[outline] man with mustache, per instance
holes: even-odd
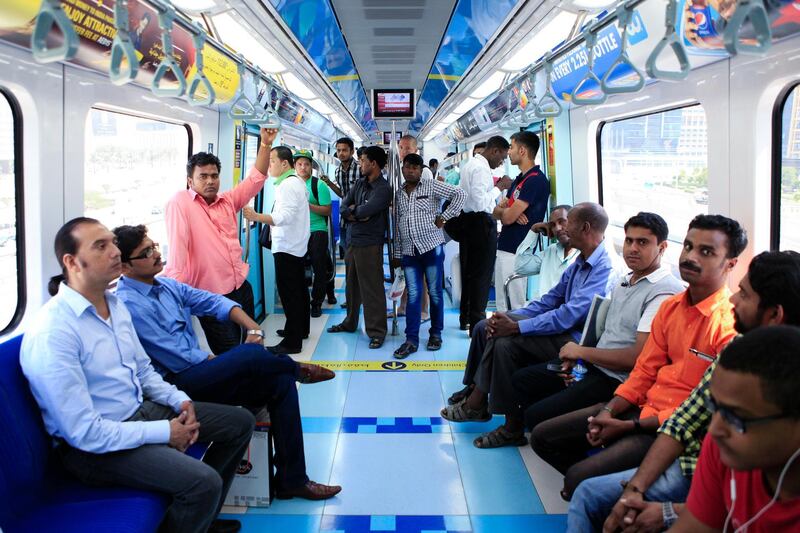
[[[660,308],[653,321],[650,335],[628,379],[616,389],[614,397],[606,404],[602,403],[542,422],[531,433],[531,445],[537,454],[565,475],[562,497],[568,500],[580,482],[586,479],[635,467],[641,462],[656,437],[656,430],[667,419],[700,381],[705,370],[735,334],[730,293],[726,284],[727,277],[747,243],[745,231],[735,220],[719,215],[699,215],[691,221],[684,241],[679,264],[681,276],[689,285],[687,290],[667,299]],[[598,451],[587,458],[587,453],[594,449]]]

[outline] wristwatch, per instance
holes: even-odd
[[[251,329],[246,332],[248,336],[251,335],[255,335],[259,336],[264,339],[265,335],[265,334],[263,330],[257,329]]]
[[[678,517],[671,502],[662,502],[662,508],[663,528],[668,529],[675,523]]]

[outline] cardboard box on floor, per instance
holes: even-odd
[[[272,479],[272,455],[269,423],[257,422],[249,447],[243,457],[225,500],[224,505],[256,507],[269,507],[271,498],[270,487]]]

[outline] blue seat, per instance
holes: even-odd
[[[156,531],[169,503],[169,497],[157,493],[123,488],[91,487],[79,482],[66,473],[52,451],[50,437],[45,431],[40,411],[19,365],[19,354],[22,337],[18,336],[0,345],[0,529],[5,533],[40,531],[81,532],[91,531],[146,532]]]

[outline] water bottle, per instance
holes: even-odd
[[[588,371],[582,359],[578,359],[575,365],[572,370],[572,376],[574,383],[578,383],[584,378]]]

